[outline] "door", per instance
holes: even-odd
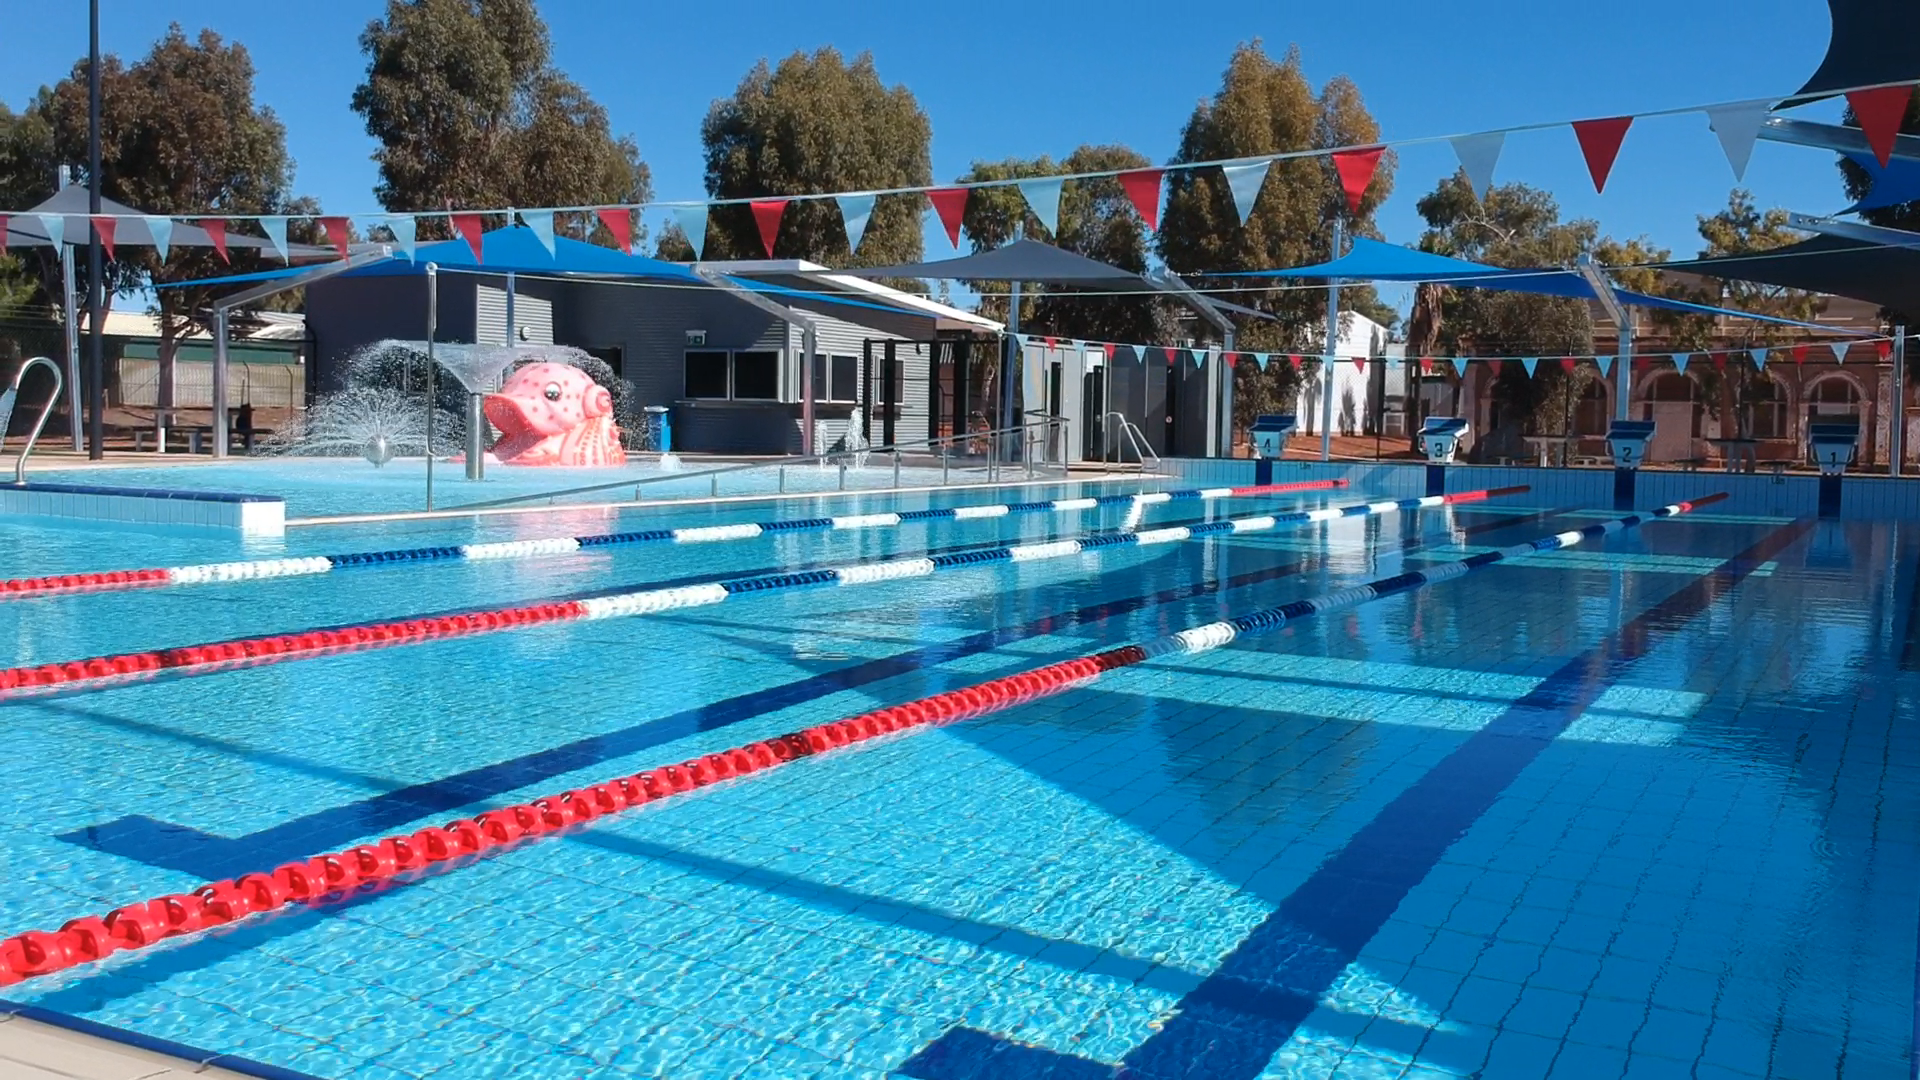
[[[1081,425],[1082,433],[1082,460],[1089,460],[1104,456],[1106,417],[1100,407],[1105,401],[1105,366],[1097,366],[1089,369],[1083,376],[1083,415],[1086,419]]]
[[[1647,460],[1651,462],[1674,462],[1694,458],[1693,427],[1695,404],[1691,402],[1673,402],[1659,401],[1647,405],[1647,418],[1654,422],[1655,428],[1647,450]]]

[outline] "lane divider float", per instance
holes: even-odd
[[[143,679],[159,673],[202,675],[244,666],[401,645],[553,623],[635,616],[717,604],[735,595],[824,586],[852,586],[927,576],[942,570],[998,563],[1028,563],[1104,550],[1220,536],[1481,501],[1528,491],[1525,485],[1471,492],[1336,506],[1126,533],[1100,533],[1074,538],[822,568],[477,611],[274,634],[28,666],[0,669],[0,699]]]
[[[1125,504],[1133,515],[1152,505],[1183,500],[1213,500],[1345,488],[1346,480],[1323,480],[1277,484],[1210,488],[1013,503],[971,505],[923,510],[679,528],[325,555],[251,560],[161,568],[93,572],[0,580],[0,599],[85,591],[94,592],[311,576],[344,569],[453,562],[536,558],[574,554],[582,550],[655,543],[706,543],[744,540],[772,534],[870,529],[941,520],[965,520],[1080,511]]]
[[[1105,673],[1168,655],[1204,652],[1308,618],[1455,579],[1490,566],[1576,545],[1657,519],[1678,516],[1727,497],[1721,493],[1607,521],[1186,630],[1146,643],[1126,645],[707,755],[526,802],[255,873],[68,921],[57,931],[31,931],[0,940],[0,987],[43,976],[299,904],[322,903],[435,866],[457,865],[496,849],[593,821],[601,817],[888,734],[980,717],[1087,684]]]

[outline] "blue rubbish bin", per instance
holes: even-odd
[[[644,411],[652,416],[658,430],[658,440],[657,451],[663,454],[671,452],[672,447],[671,438],[671,414],[667,406],[645,406]]]

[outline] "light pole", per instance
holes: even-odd
[[[104,455],[104,391],[102,314],[103,302],[103,265],[99,231],[95,221],[101,211],[101,149],[100,145],[101,95],[99,0],[90,0],[89,117],[89,312],[88,417],[89,459],[100,460]]]

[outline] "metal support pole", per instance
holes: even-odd
[[[510,271],[505,275],[505,324],[504,345],[510,349],[518,345],[518,336],[516,302],[516,278],[514,273]]]
[[[1331,458],[1331,431],[1334,407],[1334,377],[1336,369],[1335,357],[1340,335],[1340,283],[1338,279],[1330,279],[1328,284],[1326,336],[1322,370],[1321,462],[1328,462]],[[1336,218],[1332,228],[1331,258],[1336,260],[1341,256],[1343,247],[1343,222]]]
[[[487,423],[483,408],[483,395],[476,393],[468,393],[466,421],[467,427],[465,462],[465,477],[470,481],[484,480],[485,435]]]
[[[1019,317],[1021,302],[1021,282],[1015,280],[1011,283],[1009,312],[1006,326],[1006,337],[1003,343],[1001,402],[1000,416],[994,427],[1004,429],[1016,425],[1015,389],[1020,367],[1024,360],[1019,334]],[[1001,435],[996,439],[1003,445],[1017,445],[1018,436]],[[995,447],[995,457],[999,456],[999,448]]]
[[[1890,463],[1890,475],[1898,478],[1902,473],[1904,452],[1905,416],[1905,380],[1906,326],[1895,326],[1891,357],[1893,367],[1891,377],[1893,408],[1889,433]]]
[[[1630,399],[1632,380],[1631,370],[1634,351],[1634,331],[1631,315],[1631,309],[1627,308],[1628,319],[1619,327],[1616,384],[1616,419],[1627,420],[1631,418]]]
[[[802,428],[800,453],[804,456],[816,454],[815,428],[816,424],[812,363],[817,344],[817,330],[813,321],[809,320],[802,325],[799,387],[800,387]]]
[[[223,306],[215,309],[215,331],[213,375],[213,442],[212,453],[215,458],[226,458],[229,451],[229,411],[227,405],[229,389],[229,361],[230,309]]]
[[[78,312],[76,277],[70,245],[63,241],[56,250],[62,273],[62,291],[60,305],[63,314],[65,382],[72,447],[76,453],[85,450],[83,408],[81,394],[82,381],[79,355]],[[57,171],[57,190],[64,190],[71,181],[68,166],[60,165]]]
[[[88,427],[90,459],[99,460],[104,457],[104,416],[105,402],[103,345],[104,271],[99,229],[89,220],[89,408]],[[88,71],[89,101],[89,215],[97,217],[102,209],[100,128],[101,124],[101,72],[99,16],[99,0],[90,0],[90,49]],[[216,452],[222,448],[224,429],[216,434]]]
[[[425,443],[426,465],[426,509],[431,511],[433,506],[434,449],[433,438],[436,396],[435,392],[436,376],[435,340],[437,336],[437,264],[429,262],[425,269],[427,283],[428,301],[426,344],[427,367],[426,376],[426,428]]]

